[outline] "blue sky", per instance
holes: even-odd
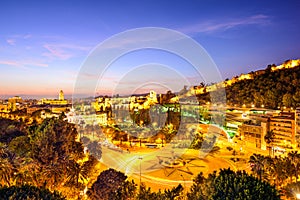
[[[0,2],[0,65],[1,70],[0,79],[0,96],[13,95],[20,95],[27,97],[34,95],[49,96],[54,95],[61,89],[71,95],[78,71],[91,51],[101,42],[116,34],[129,29],[144,27],[160,27],[172,29],[179,31],[191,37],[204,47],[216,64],[223,78],[230,78],[236,75],[263,68],[272,63],[279,64],[288,59],[299,59],[300,45],[300,13],[299,15],[300,1],[217,1],[213,0],[165,1],[136,0],[104,1],[25,1],[4,0]],[[135,58],[124,60],[124,65],[130,66],[138,63],[133,59],[139,59],[139,63],[150,62],[152,57],[161,58],[163,63],[168,63],[169,56],[159,56],[159,52],[152,53],[148,51],[142,54],[137,54]],[[192,71],[185,67],[183,62],[178,61],[177,69],[185,76],[192,76]],[[122,62],[115,69],[116,74],[127,72],[118,69]],[[108,76],[115,74],[112,69]],[[194,84],[202,80],[194,80]]]

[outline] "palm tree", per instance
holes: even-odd
[[[294,182],[293,181],[293,177],[295,174],[294,170],[295,170],[294,166],[291,159],[289,157],[285,157],[283,160],[283,165],[285,166],[286,174],[290,179],[290,183]]]
[[[0,183],[2,184],[10,186],[13,182],[14,175],[17,173],[17,170],[20,165],[20,159],[14,154],[8,150],[7,146],[0,143],[0,178],[1,176]]]
[[[11,178],[13,174],[14,168],[12,164],[11,164],[7,158],[0,158],[0,181],[1,179],[0,184],[2,185],[6,185],[10,186],[11,182]]]
[[[273,160],[270,156],[266,156],[265,158],[264,156],[265,173],[264,179],[267,181],[271,182],[272,178],[273,180],[274,166],[274,158]]]
[[[20,173],[24,174],[24,175],[26,182],[31,184],[37,186],[37,187],[42,186],[43,181],[42,180],[46,177],[41,175],[41,169],[38,162],[31,158],[26,158],[28,159],[24,159],[23,163],[22,161],[22,165],[19,169],[18,173]],[[23,182],[22,184],[24,184]]]
[[[66,200],[66,198],[62,196],[59,192],[56,191],[52,192],[49,190],[45,188],[42,188],[26,184],[26,185],[17,186],[7,187],[0,188],[1,199],[49,199],[62,200]]]
[[[79,180],[80,181],[82,182],[88,178],[87,175],[88,174],[87,169],[75,161],[74,160],[70,160],[67,169],[67,185],[69,185],[73,187],[79,188],[80,184]]]
[[[288,159],[289,157],[291,161],[291,165],[292,164],[294,168],[294,173],[295,173],[294,175],[297,182],[298,176],[298,171],[300,168],[300,153],[299,155],[297,151],[292,151],[288,153]]]
[[[268,144],[269,154],[271,157],[271,149],[273,149],[273,144],[275,136],[275,134],[273,130],[270,130],[269,132],[268,130],[264,138],[267,144]],[[274,154],[273,152],[272,154]]]
[[[252,172],[261,180],[265,172],[265,161],[266,163],[265,157],[259,154],[254,154],[251,156],[249,161]]]
[[[287,171],[286,169],[286,165],[283,159],[284,158],[278,157],[276,157],[272,160],[274,160],[273,169],[273,176],[275,180],[275,184],[278,186],[282,185],[282,184],[288,177]]]
[[[50,164],[52,165],[47,165],[43,170],[43,172],[44,182],[47,183],[48,186],[50,190],[52,190],[56,188],[62,182],[64,178],[63,173],[64,175],[64,169],[61,167],[64,165],[60,164]]]

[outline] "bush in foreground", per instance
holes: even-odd
[[[23,185],[21,186],[13,186],[9,187],[5,186],[4,187],[0,187],[0,194],[1,200],[13,200],[11,199],[18,200],[63,200],[67,199],[65,198],[59,193],[55,191],[53,193],[47,189],[39,188],[34,186],[28,185]]]
[[[188,200],[224,200],[228,199],[243,200],[280,200],[280,196],[278,192],[275,187],[271,185],[267,182],[259,180],[259,179],[247,174],[245,171],[239,171],[235,172],[229,169],[221,169],[218,175],[216,172],[209,174],[207,178],[204,177],[202,172],[194,179],[194,183],[191,188],[188,194]]]

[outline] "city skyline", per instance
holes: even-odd
[[[236,1],[226,2],[226,4],[215,1],[192,1],[188,3],[177,1],[171,4],[169,2],[137,1],[120,1],[116,3],[103,3],[91,1],[87,3],[82,1],[68,2],[53,1],[49,2],[32,1],[28,2],[14,2],[8,1],[3,3],[0,9],[3,16],[0,20],[2,30],[0,36],[0,51],[1,83],[0,97],[17,95],[29,96],[55,96],[59,89],[63,89],[67,95],[71,95],[77,75],[81,66],[91,51],[99,44],[113,35],[129,29],[144,27],[161,27],[175,30],[186,34],[203,46],[216,64],[223,79],[230,78],[239,74],[266,68],[268,64],[280,64],[288,59],[297,59],[300,48],[298,37],[300,33],[297,10],[300,5],[296,0],[285,3],[277,1],[271,3],[255,1],[245,5]],[[139,53],[130,59],[125,59],[121,62],[115,63],[115,68],[121,71],[111,71],[109,78],[114,81],[121,75],[126,72],[126,68],[131,67],[145,63],[162,61],[168,65],[177,69],[185,76],[193,80],[193,72],[185,68],[185,63],[176,60],[170,61],[172,56],[153,51]],[[199,83],[200,79],[194,79],[194,83]]]

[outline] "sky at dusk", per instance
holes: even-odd
[[[213,0],[165,1],[146,0],[94,1],[54,1],[25,1],[3,0],[0,3],[0,86],[0,97],[19,95],[25,98],[32,96],[52,96],[57,94],[60,89],[64,90],[66,94],[71,95],[77,75],[81,67],[94,48],[100,43],[114,35],[129,29],[145,27],[159,27],[171,29],[181,32],[195,40],[205,49],[217,66],[223,79],[264,68],[269,64],[279,64],[288,59],[298,59],[300,51],[300,1],[263,1],[259,0],[247,1],[217,1]],[[202,80],[193,79],[193,70],[190,70],[188,64],[173,57],[164,52],[146,50],[119,60],[107,72],[107,77],[112,77],[111,80],[116,82],[117,77],[124,77],[130,68],[146,64],[143,68],[152,68],[148,63],[160,63],[173,66],[178,70],[179,74],[190,78],[191,82],[196,84]],[[108,78],[100,91],[110,90],[105,85],[110,85]],[[147,72],[153,76],[159,76],[160,72],[155,70]]]

